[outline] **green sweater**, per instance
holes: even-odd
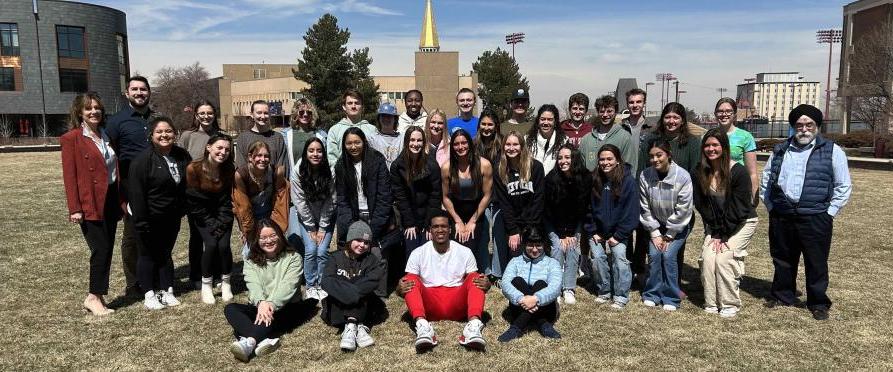
[[[597,135],[598,126],[595,127],[592,132],[584,136],[580,145],[580,151],[585,160],[586,166],[590,171],[594,171],[598,165],[598,152],[601,147],[606,144],[611,144],[617,146],[621,152],[621,156],[625,162],[629,162],[625,159],[633,159],[633,146],[631,139],[630,133],[619,124],[613,124],[604,140],[600,140]]]
[[[695,180],[694,171],[700,161],[701,154],[700,143],[699,136],[689,135],[685,145],[681,145],[676,137],[669,140],[673,161],[679,166],[688,172]],[[650,166],[649,148],[654,141],[660,138],[660,134],[656,132],[645,139],[640,150],[639,161],[637,173],[641,173],[641,171]]]
[[[372,135],[378,132],[377,128],[365,120],[355,123],[351,122],[348,118],[343,118],[329,129],[326,144],[327,155],[330,167],[334,168],[341,155],[343,137],[348,128],[353,127],[357,127],[361,129],[365,135],[368,144]]]
[[[268,301],[272,303],[275,312],[291,301],[298,291],[303,273],[303,257],[295,252],[285,252],[276,261],[268,261],[262,268],[250,260],[245,260],[243,272],[250,303],[256,306],[262,301]]]

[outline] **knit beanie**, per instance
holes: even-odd
[[[817,108],[811,105],[802,104],[793,109],[789,115],[788,119],[791,126],[794,126],[799,118],[804,115],[810,118],[815,122],[817,127],[822,127],[823,116],[822,112]]]
[[[346,237],[347,242],[350,242],[354,240],[361,240],[368,241],[372,239],[372,232],[370,226],[366,222],[360,221],[356,221],[349,226],[348,231]]]

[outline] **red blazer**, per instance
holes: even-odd
[[[82,128],[78,127],[70,130],[60,137],[63,178],[69,214],[82,212],[84,220],[100,221],[104,219],[103,213],[108,189],[108,173],[103,156],[91,139],[84,136]],[[116,179],[120,180],[118,169],[116,164]]]

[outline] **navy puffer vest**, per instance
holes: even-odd
[[[803,186],[799,202],[793,202],[787,198],[784,192],[778,184],[778,180],[784,156],[789,148],[792,138],[776,146],[773,151],[773,160],[771,166],[771,175],[768,185],[771,189],[770,198],[773,207],[771,212],[785,215],[798,214],[808,215],[827,212],[833,193],[833,184],[834,176],[832,159],[834,143],[817,134],[814,148],[807,162]]]

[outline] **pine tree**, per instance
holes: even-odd
[[[364,98],[364,107],[368,116],[374,109],[370,110],[369,107],[377,108],[378,98],[378,87],[369,75],[369,66],[372,61],[366,48],[348,53],[346,45],[350,37],[350,30],[339,28],[336,17],[330,14],[324,14],[315,24],[310,27],[303,38],[306,45],[298,62],[298,69],[293,71],[295,78],[305,82],[310,86],[301,92],[317,105],[322,127],[328,128],[344,116],[341,106],[341,95],[349,88],[358,89]]]
[[[529,85],[527,79],[519,73],[519,67],[507,51],[498,48],[494,51],[486,51],[472,64],[473,69],[478,75],[480,86],[478,93],[484,108],[490,108],[499,113],[502,118],[506,118],[510,110],[509,106],[513,92],[520,88],[529,90]]]

